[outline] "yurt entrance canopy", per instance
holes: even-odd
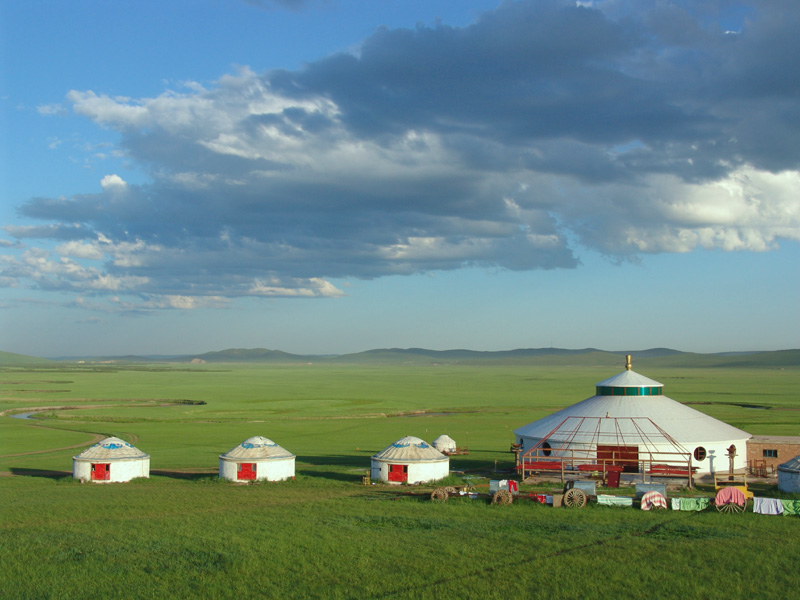
[[[670,471],[669,474],[686,475],[690,488],[692,484],[692,454],[649,418],[645,417],[589,417],[567,416],[560,424],[522,454],[518,468],[524,481],[529,473],[544,471],[559,472],[563,480],[565,473],[622,472],[649,472]]]

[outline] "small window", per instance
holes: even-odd
[[[777,449],[764,449],[763,452],[763,457],[766,458],[777,458],[778,454]]]
[[[695,449],[693,455],[695,460],[699,461],[703,461],[706,457],[707,456],[707,452],[705,448],[701,446],[696,448]]]
[[[543,452],[542,452],[544,456],[551,456],[552,453],[550,444],[549,443],[545,441],[541,446]]]

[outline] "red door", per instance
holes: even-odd
[[[407,465],[389,465],[388,481],[393,482],[406,482],[408,478]]]
[[[237,480],[256,480],[256,463],[239,463],[237,467]]]
[[[93,463],[91,466],[91,480],[102,481],[110,479],[110,464],[98,463],[97,464]]]
[[[597,445],[597,463],[604,461],[608,464],[613,464],[623,466],[624,472],[639,472],[639,465],[638,446],[611,446]]]

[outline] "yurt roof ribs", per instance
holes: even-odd
[[[594,451],[598,443],[619,446],[633,445],[642,446],[646,452],[657,452],[658,441],[664,440],[680,454],[690,454],[685,448],[664,430],[649,418],[645,417],[584,417],[568,416],[561,423],[522,455],[529,456],[541,449],[585,449]],[[613,423],[613,431],[602,431],[605,423]],[[559,433],[557,446],[552,443],[552,438]],[[621,423],[627,425],[628,432],[623,430]],[[576,441],[577,434],[581,434],[581,439]]]
[[[523,480],[527,471],[560,471],[563,479],[565,471],[589,472],[614,470],[618,468],[617,463],[624,463],[627,459],[615,456],[616,452],[612,451],[612,459],[599,459],[597,450],[599,445],[618,448],[637,447],[637,462],[649,463],[651,471],[670,473],[675,470],[669,465],[678,465],[677,470],[690,476],[692,470],[691,453],[648,417],[585,417],[569,416],[543,438],[522,455],[519,467]],[[667,446],[671,449],[664,451],[663,446]]]

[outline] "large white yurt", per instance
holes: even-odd
[[[433,440],[432,444],[435,449],[444,454],[450,454],[457,451],[457,445],[455,441],[449,435],[443,434]]]
[[[73,478],[97,483],[126,482],[139,477],[149,478],[150,456],[122,439],[115,437],[108,437],[73,457]]]
[[[400,439],[372,457],[371,466],[371,478],[394,484],[406,483],[411,484],[438,480],[449,476],[449,458],[427,443],[419,438],[411,436],[407,436]]]
[[[800,455],[786,462],[781,464],[777,467],[778,475],[778,489],[783,492],[796,494],[800,493]]]
[[[746,468],[748,433],[671,399],[663,394],[663,384],[634,372],[628,355],[626,370],[615,376],[597,383],[595,395],[514,431],[522,448],[523,460],[539,462],[572,457],[595,461],[617,461],[629,471],[665,469],[670,465],[691,465],[696,472],[727,472],[731,466],[729,457],[733,454],[733,469]]]
[[[255,436],[249,438],[226,453],[219,456],[219,478],[236,482],[259,481],[263,480],[272,481],[281,481],[295,476],[295,456],[279,445],[266,437]]]

